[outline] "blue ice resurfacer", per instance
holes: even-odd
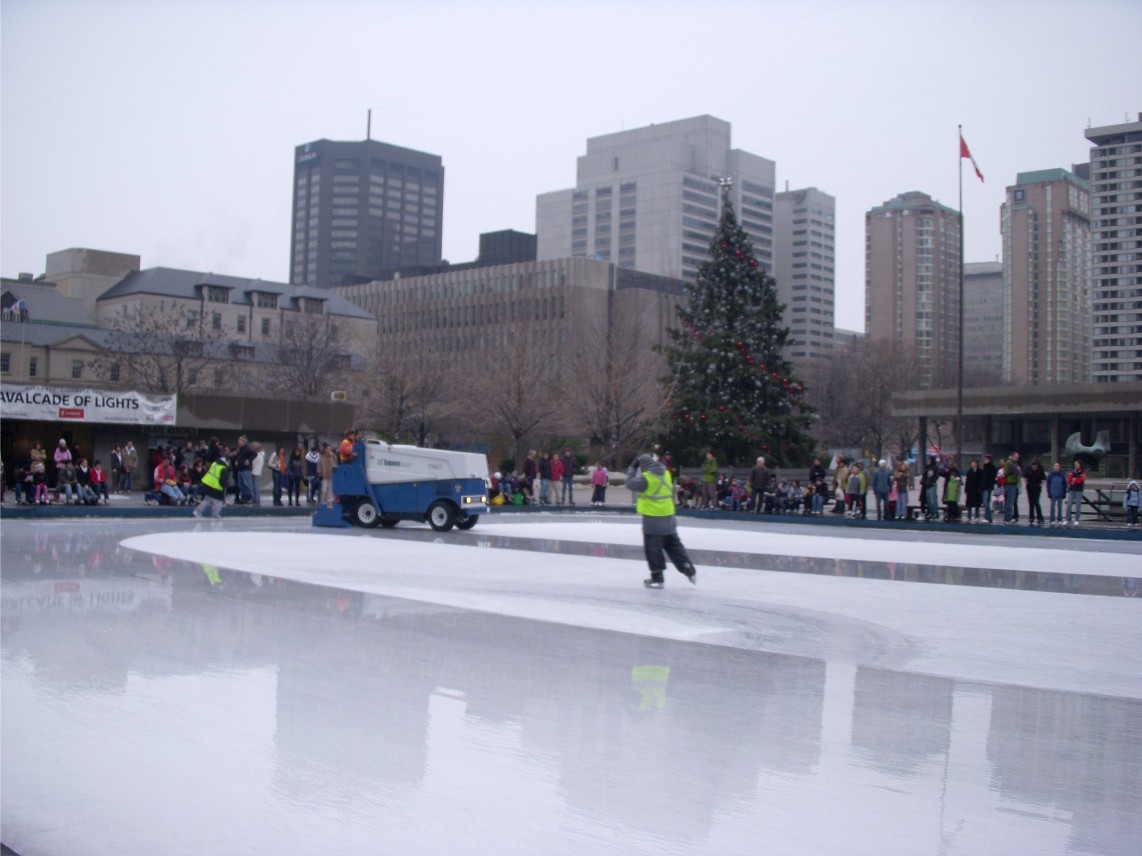
[[[426,522],[436,531],[449,531],[454,525],[464,530],[474,527],[480,514],[487,511],[488,472],[486,458],[479,454],[389,444],[370,439],[355,445],[356,458],[334,468],[332,490],[337,501],[332,507],[320,506],[313,516],[313,525],[344,526],[354,523],[367,527],[392,527],[402,520]]]

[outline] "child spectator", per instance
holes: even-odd
[[[729,507],[734,511],[741,511],[746,497],[745,491],[738,479],[734,478],[731,481],[728,491],[728,499]]]
[[[1123,502],[1125,513],[1127,526],[1133,528],[1138,528],[1138,521],[1139,509],[1142,504],[1142,491],[1137,480],[1131,480],[1128,485],[1124,494]]]
[[[599,461],[592,475],[592,483],[593,487],[592,502],[592,506],[603,506],[605,503],[605,497],[609,479],[609,474],[602,461]]]

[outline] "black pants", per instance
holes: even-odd
[[[686,550],[676,533],[664,535],[644,534],[644,550],[651,574],[652,579],[661,579],[666,566],[666,556],[668,556],[675,567],[682,573],[688,575],[693,573],[693,566]]]
[[[1029,508],[1029,522],[1033,523],[1037,520],[1041,525],[1044,521],[1040,502],[1041,492],[1041,488],[1035,489],[1029,487],[1027,491]]]

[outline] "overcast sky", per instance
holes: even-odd
[[[589,137],[707,113],[732,123],[732,146],[775,160],[778,189],[817,186],[837,199],[837,325],[863,330],[864,213],[899,193],[916,189],[957,207],[958,123],[987,181],[981,184],[964,162],[966,261],[996,260],[1000,254],[999,205],[1018,172],[1066,166],[1090,159],[1084,128],[1136,120],[1142,105],[1142,5],[1136,0],[941,2],[861,2],[854,0],[655,2],[517,2],[341,0],[307,3],[278,0],[3,0],[0,21],[0,274],[43,273],[46,253],[77,246],[140,254],[143,267],[166,266],[286,281],[294,146],[317,139],[363,140],[370,107],[373,139],[441,155],[445,166],[444,257],[456,263],[476,257],[479,232],[510,228],[534,232],[536,194],[574,186],[576,161]]]

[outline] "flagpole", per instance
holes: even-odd
[[[964,232],[962,183],[963,140],[961,123],[958,127],[958,138],[959,156],[957,157],[959,178],[958,184],[959,206],[959,258],[960,262],[959,279],[958,333],[958,368],[956,434],[957,450],[957,466],[962,467],[963,439],[963,393],[964,371]]]

